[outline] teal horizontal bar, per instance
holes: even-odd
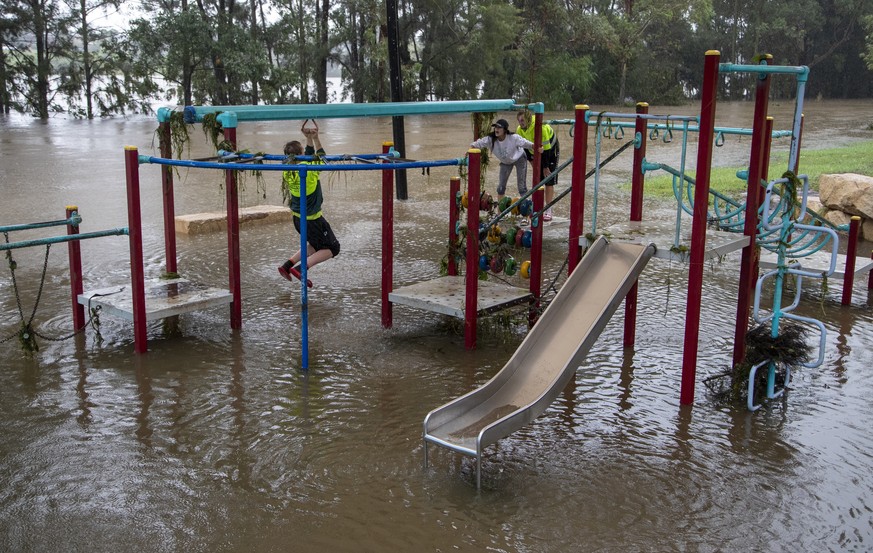
[[[746,128],[714,127],[714,133],[718,134],[750,136],[753,134],[753,129]],[[681,132],[685,131],[685,127],[680,125],[669,126],[665,124],[657,123],[647,123],[647,129],[668,130],[676,132]],[[618,121],[607,124],[601,121],[601,128],[612,127],[619,127],[629,129],[635,129],[635,123]],[[792,136],[793,132],[789,130],[777,130],[772,132],[772,137],[777,138],[788,137]],[[699,126],[689,125],[687,129],[689,133],[699,132]],[[595,125],[590,125],[593,129]]]
[[[52,227],[57,226],[69,225],[78,226],[82,219],[77,215],[64,220],[60,220],[36,223],[0,226],[0,232],[10,232],[35,229]]]
[[[719,66],[719,72],[742,72],[772,74],[794,74],[804,77],[808,75],[809,69],[807,66],[789,66],[767,65],[745,65],[739,64],[721,63]]]
[[[510,111],[523,107],[510,98],[501,100],[485,100],[426,102],[347,103],[327,104],[298,104],[267,106],[242,105],[238,106],[188,106],[184,108],[185,122],[190,123],[201,122],[204,115],[220,112],[229,112],[235,114],[236,121],[303,120],[307,119],[382,116],[426,115],[433,114]],[[542,104],[529,104],[534,110],[541,109]],[[164,118],[167,112],[159,110]]]
[[[23,241],[0,244],[0,251],[10,250],[56,243],[62,243],[101,237],[128,234],[128,228],[118,228],[109,230],[67,235]]]

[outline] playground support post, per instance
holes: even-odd
[[[478,304],[479,247],[478,243],[479,229],[480,164],[481,150],[473,148],[469,150],[467,225],[467,237],[465,285],[465,348],[469,350],[475,349],[476,343]]]
[[[642,221],[644,183],[645,175],[642,169],[642,164],[646,154],[647,120],[643,117],[635,117],[635,136],[640,138],[634,150],[631,199],[630,222],[638,222]],[[624,348],[632,347],[635,342],[635,333],[639,279],[638,278],[625,297],[625,313],[623,343]],[[637,102],[635,112],[639,115],[648,115],[649,104],[645,102]]]
[[[850,305],[852,300],[857,249],[860,231],[861,218],[858,216],[852,216],[850,222],[849,236],[847,246],[846,263],[844,271],[843,286],[841,304],[845,306]]]
[[[761,181],[768,176],[763,172],[766,165],[765,154],[768,150],[767,145],[770,138],[765,134],[768,127],[767,116],[771,79],[769,73],[758,73],[756,84],[755,105],[749,167],[747,182],[746,208],[744,219],[744,234],[749,240],[749,244],[743,248],[741,258],[738,299],[736,317],[733,359],[733,366],[742,363],[745,357],[745,337],[748,330],[753,291],[758,277],[755,271],[757,254],[758,212],[762,197],[761,190]],[[765,65],[773,58],[768,53],[761,62]]]
[[[580,243],[584,227],[584,203],[586,172],[588,127],[587,118],[588,105],[581,104],[575,106],[575,127],[573,147],[573,157],[574,161],[571,172],[570,218],[569,233],[568,275],[572,273],[581,260],[582,254],[582,247]]]
[[[128,210],[128,230],[130,250],[132,303],[134,332],[134,349],[137,354],[147,353],[147,323],[146,318],[142,234],[142,225],[140,201],[140,192],[138,151],[135,146],[125,146],[125,160]]]
[[[70,273],[71,301],[73,316],[73,322],[74,330],[78,331],[85,327],[85,317],[84,306],[78,303],[78,296],[83,293],[82,267],[81,250],[80,244],[78,240],[73,240],[68,243],[68,253]],[[72,221],[72,217],[77,214],[78,207],[74,205],[66,206],[66,218]],[[78,225],[67,224],[67,235],[79,235],[79,230]]]
[[[381,295],[382,299],[382,311],[381,315],[383,328],[391,328],[393,323],[393,311],[389,296],[393,289],[393,246],[394,224],[393,195],[393,171],[387,169],[382,171],[382,265],[381,269],[382,277]],[[382,154],[387,154],[393,145],[392,141],[382,143]],[[388,163],[384,159],[382,163]]]
[[[716,91],[720,56],[720,52],[716,50],[706,51],[703,84],[701,90],[701,113],[699,127],[699,139],[694,209],[690,255],[686,317],[683,352],[683,363],[680,396],[680,405],[693,405],[698,347],[703,276],[709,189],[716,105]]]
[[[761,174],[766,178],[769,174],[769,164],[772,141],[772,135],[774,123],[774,118],[771,116],[767,116],[766,121],[764,145],[764,151],[762,159]],[[760,248],[757,247],[753,249],[753,258],[751,264],[751,274],[754,277],[748,280],[749,287],[748,294],[751,302],[753,300],[758,277],[760,273]],[[764,201],[766,194],[766,189],[762,186],[759,191],[760,195],[758,201],[758,206],[761,206]]]
[[[539,301],[542,291],[542,246],[543,224],[542,212],[544,205],[544,188],[542,187],[533,193],[533,212],[540,214],[533,223],[531,238],[531,260],[530,291],[534,298],[533,308],[530,312],[529,320],[532,325],[536,322],[539,305]],[[532,168],[533,174],[531,181],[533,186],[539,185],[542,165],[542,155],[540,151],[542,144],[542,129],[543,115],[540,111],[535,114],[534,135],[534,147]]]
[[[542,293],[543,229],[543,222],[541,214],[532,229],[530,255],[531,255],[530,276],[530,291],[533,296],[532,308],[529,313],[529,322],[531,325],[535,324],[538,318],[538,312],[541,304],[540,299]],[[533,211],[536,213],[542,213],[545,202],[544,199],[544,191],[542,187],[534,192],[533,197]]]
[[[231,329],[240,329],[242,324],[240,261],[240,241],[238,195],[236,172],[228,169],[225,173],[226,206],[227,210],[227,228],[229,287],[233,298],[230,308]],[[224,127],[224,139],[231,144],[231,149],[236,150],[237,146],[236,127]]]
[[[458,276],[457,265],[454,253],[452,250],[451,245],[456,243],[458,236],[457,229],[459,218],[458,196],[460,191],[460,177],[453,175],[450,179],[450,193],[449,216],[449,243],[450,245],[447,266],[447,275],[452,276]]]
[[[791,169],[796,175],[799,174],[799,166],[800,150],[801,146],[803,129],[804,125],[804,116],[801,112],[799,120],[799,125],[798,134],[796,138],[797,152],[793,166]]]
[[[177,260],[175,224],[174,190],[173,169],[169,166],[161,166],[163,202],[164,230],[166,269],[166,273],[177,273]],[[171,143],[171,130],[169,122],[162,121],[159,125],[160,141],[160,152],[161,156],[168,159],[172,158]]]

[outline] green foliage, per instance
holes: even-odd
[[[862,55],[868,69],[873,70],[873,15],[868,15],[863,20],[866,33],[865,41],[866,41],[864,53]]]
[[[762,10],[759,2],[744,0],[628,0],[621,2],[572,3],[559,0],[453,0],[418,2],[400,0],[398,33],[404,99],[421,101],[511,97],[527,101],[543,101],[550,110],[571,109],[574,104],[646,101],[677,105],[697,95],[702,79],[703,51],[718,48],[725,62],[749,63],[762,53],[772,54],[776,64],[807,65],[813,70],[807,86],[807,96],[869,98],[873,92],[873,2],[848,0],[830,2],[773,0]],[[178,104],[276,104],[324,100],[326,85],[324,70],[327,59],[340,70],[342,89],[354,103],[389,100],[385,2],[374,0],[339,0],[324,2],[257,0],[229,3],[217,0],[181,4],[142,0],[148,16],[130,22],[125,35],[94,27],[95,10],[120,0],[87,0],[83,2],[0,0],[0,111],[14,109],[45,117],[60,111],[91,117],[148,110],[155,98]],[[726,78],[718,93],[733,99],[749,99],[754,87],[754,74],[738,74]],[[791,97],[795,87],[791,79],[774,79],[773,97]]]

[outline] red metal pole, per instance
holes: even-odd
[[[229,286],[233,299],[230,309],[231,328],[238,329],[242,326],[240,259],[240,241],[238,195],[236,172],[228,169],[226,177],[227,234],[228,252]],[[229,142],[233,150],[237,149],[236,132],[236,127],[224,127],[224,139]]]
[[[477,336],[478,294],[479,252],[478,240],[479,230],[480,163],[481,153],[479,149],[469,149],[467,225],[467,238],[465,288],[465,349],[475,349]]]
[[[73,315],[73,324],[74,330],[81,330],[85,325],[85,317],[84,306],[78,302],[78,296],[83,293],[82,265],[81,254],[81,246],[78,240],[68,241],[68,253],[70,273],[71,300]],[[75,235],[79,234],[79,230],[78,225],[73,225],[67,224],[67,235]],[[69,219],[72,215],[78,211],[78,207],[74,205],[70,205],[66,207],[66,218]]]
[[[575,117],[573,151],[573,163],[571,172],[570,215],[569,233],[568,274],[571,274],[582,258],[582,249],[580,242],[584,229],[584,204],[587,151],[588,125],[584,119],[590,106],[582,104],[575,106]]]
[[[858,239],[859,239],[861,218],[858,216],[851,216],[848,242],[847,247],[846,261],[843,281],[842,306],[851,305],[853,291]]]
[[[393,323],[393,307],[388,295],[393,291],[393,237],[394,221],[393,198],[393,178],[394,174],[393,170],[384,169],[382,173],[382,283],[381,290],[382,312],[382,328],[391,328]],[[383,142],[383,154],[387,154],[394,142]]]
[[[640,143],[635,147],[633,164],[630,221],[637,222],[642,221],[644,182],[645,176],[641,166],[646,154],[647,134],[647,120],[638,116],[635,121],[635,135],[642,137]],[[625,348],[634,346],[635,341],[635,334],[637,307],[638,289],[638,279],[625,297],[625,314],[623,344]],[[638,102],[636,106],[636,114],[647,114],[649,106],[647,102]]]
[[[642,163],[646,155],[647,133],[647,120],[643,118],[637,117],[635,121],[635,133],[641,137],[640,145],[636,146],[634,152],[632,182],[631,207],[630,216],[631,221],[642,221],[643,199],[644,175],[642,168]],[[640,102],[636,104],[636,113],[642,115],[648,114],[649,108],[649,104],[645,102]]]
[[[713,142],[716,105],[716,93],[720,53],[716,50],[706,51],[703,84],[701,90],[701,113],[699,127],[697,174],[690,254],[689,273],[680,398],[680,404],[685,405],[693,404],[698,346],[702,292],[709,187]]]
[[[177,273],[177,258],[175,224],[173,167],[166,165],[161,166],[163,201],[166,273]],[[172,158],[171,141],[171,131],[169,122],[160,122],[158,131],[161,135],[160,150],[161,157],[168,159]]]
[[[128,207],[128,230],[130,250],[132,303],[134,332],[134,349],[137,354],[147,353],[146,314],[142,234],[142,224],[140,202],[140,192],[138,150],[135,146],[125,146],[125,159]]]
[[[531,246],[530,285],[530,291],[534,298],[534,303],[529,315],[529,320],[530,324],[534,324],[538,318],[537,311],[540,305],[539,299],[542,293],[543,254],[542,250],[543,240],[543,223],[541,215],[536,225],[531,228]],[[544,191],[542,187],[533,193],[533,206],[534,212],[539,213],[543,210],[544,204]]]
[[[451,248],[451,245],[456,243],[458,236],[457,229],[459,217],[458,195],[460,191],[460,177],[454,176],[450,178],[449,227],[449,242],[450,246],[449,251],[447,269],[448,276],[457,276],[458,272],[455,257]]]
[[[755,270],[755,261],[758,256],[756,239],[759,220],[758,211],[762,196],[761,181],[767,177],[763,169],[767,166],[765,155],[770,137],[765,132],[768,127],[767,116],[771,78],[769,74],[760,73],[757,80],[749,169],[747,183],[746,207],[744,219],[744,233],[749,239],[749,244],[742,250],[740,270],[738,299],[736,315],[733,360],[734,367],[743,362],[745,355],[745,339],[749,323],[752,295],[757,277]],[[766,54],[765,61],[772,61],[772,56]]]
[[[539,151],[542,145],[542,133],[543,113],[536,113],[534,117],[534,148],[532,164],[532,168],[533,174],[531,180],[533,187],[541,182],[542,153]]]
[[[536,220],[531,230],[531,245],[530,290],[535,299],[533,308],[530,312],[529,317],[530,324],[535,324],[537,317],[536,312],[539,305],[539,300],[542,290],[542,243],[543,221],[541,214]],[[542,144],[542,130],[543,114],[535,113],[534,136],[533,174],[531,179],[532,187],[540,184],[541,168],[541,155],[540,148]],[[540,213],[544,206],[544,190],[540,187],[532,196],[534,213]]]
[[[772,133],[774,125],[774,118],[769,115],[766,119],[764,146],[765,150],[763,154],[761,168],[762,179],[769,181],[769,166],[772,141]],[[749,288],[747,293],[751,303],[753,300],[758,278],[760,274],[760,247],[755,247],[752,252],[751,271],[748,281]],[[762,205],[766,195],[766,189],[762,186],[759,190],[758,206]]]

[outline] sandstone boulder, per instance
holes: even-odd
[[[821,201],[828,209],[841,211],[853,215],[859,215],[866,219],[873,218],[873,177],[857,174],[848,173],[840,174],[820,175],[819,188]]]
[[[212,212],[175,216],[175,228],[177,233],[193,235],[224,231],[227,227],[227,217],[226,212]],[[241,228],[267,224],[286,223],[292,220],[291,210],[284,206],[260,205],[259,206],[243,207],[239,209],[239,222]]]

